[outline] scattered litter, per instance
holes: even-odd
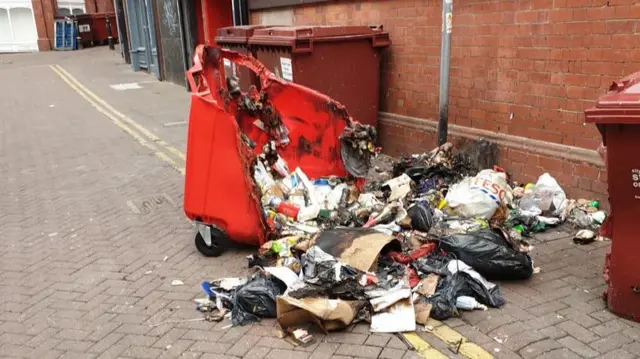
[[[315,343],[316,341],[315,337],[313,335],[309,334],[307,330],[301,329],[290,328],[288,331],[294,339],[296,344],[301,346],[303,347],[307,347]]]
[[[497,336],[493,337],[494,341],[499,342],[497,343],[503,344],[507,342],[508,338],[508,336],[506,335],[500,335],[502,336]]]
[[[557,180],[547,173],[542,174],[535,183],[517,184],[497,162],[497,145],[482,139],[461,151],[448,142],[426,153],[404,156],[386,166],[372,164],[380,149],[375,147],[377,136],[375,128],[354,121],[342,106],[327,98],[319,105],[312,99],[301,100],[295,114],[278,93],[297,90],[265,77],[263,68],[261,89],[251,88],[246,94],[239,88],[237,79],[227,78],[227,85],[209,92],[225,104],[217,110],[237,122],[239,147],[242,152],[242,170],[251,184],[249,198],[261,219],[258,251],[246,258],[253,274],[245,278],[222,278],[201,283],[206,297],[196,300],[197,307],[209,321],[220,321],[229,315],[234,325],[244,325],[265,318],[276,318],[279,335],[298,347],[315,341],[307,328],[314,324],[324,332],[343,329],[359,322],[370,323],[370,332],[391,333],[417,330],[434,331],[428,319],[445,320],[471,310],[494,310],[506,304],[498,285],[489,280],[525,280],[542,270],[534,265],[530,252],[535,250],[528,240],[532,235],[568,223],[576,229],[575,242],[586,243],[599,239],[596,234],[608,217],[597,201],[569,199]],[[255,71],[256,60],[238,56],[227,59]],[[308,111],[321,113],[315,124],[309,125],[301,116]],[[229,53],[217,50],[206,55],[214,60]],[[507,336],[495,336],[494,341],[503,344],[508,340]],[[326,128],[321,136],[312,136],[318,128]],[[306,126],[308,132],[303,136],[299,129]]]
[[[167,261],[169,257],[167,256],[166,255],[163,259],[163,262],[166,262]]]
[[[58,235],[58,233],[56,232],[52,232],[54,233],[51,233],[48,235],[50,238]]]
[[[110,85],[111,88],[117,91],[140,89],[143,88],[136,82],[132,83],[123,83]]]
[[[484,311],[489,310],[487,306],[478,302],[475,298],[467,296],[458,296],[456,299],[456,308],[470,311],[478,309]]]
[[[172,286],[181,286],[185,284],[180,280],[173,280],[171,283]]]
[[[593,231],[585,229],[584,229],[577,232],[574,237],[574,242],[578,244],[588,244],[596,240],[596,235]]]
[[[225,290],[230,291],[234,289],[247,283],[247,279],[245,278],[224,278],[220,280],[219,279],[218,285]]]
[[[145,274],[146,275],[150,274],[154,271],[148,270],[150,271],[146,271]]]

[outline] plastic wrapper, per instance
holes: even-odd
[[[408,255],[400,252],[391,252],[387,255],[391,258],[396,262],[403,264],[408,264],[419,258],[427,256],[435,250],[437,245],[434,243],[428,243],[412,251]]]
[[[472,267],[483,276],[495,279],[528,279],[533,273],[533,263],[531,258],[528,254],[520,252],[512,248],[505,240],[500,233],[489,229],[485,229],[475,232],[461,234],[457,234],[440,238],[439,249],[453,254],[458,258]]]
[[[231,317],[233,325],[246,325],[258,321],[262,318],[275,318],[277,314],[276,305],[276,298],[285,292],[287,286],[276,278],[272,276],[258,275],[246,284],[236,290],[233,296],[233,308],[231,313]]]
[[[325,207],[325,209],[331,210],[335,210],[338,208],[341,197],[343,192],[346,187],[347,189],[347,185],[346,183],[342,183],[333,188],[329,193],[326,198]]]
[[[429,232],[429,237],[437,238],[454,234],[460,234],[464,233],[475,232],[488,227],[489,225],[487,221],[482,219],[461,219],[448,217],[450,218],[443,218],[432,226]]]
[[[383,183],[382,190],[388,193],[388,201],[394,201],[398,199],[404,198],[411,190],[411,186],[412,180],[408,175],[404,174]]]
[[[547,216],[560,216],[564,210],[566,204],[566,194],[554,178],[547,173],[545,173],[539,177],[535,187],[526,191],[518,206],[525,211],[540,212],[540,214]]]
[[[305,286],[289,292],[290,296],[297,299],[308,297],[324,297],[337,298],[347,300],[360,299],[364,299],[364,287],[360,282],[364,273],[350,266],[343,264],[316,246],[312,246],[302,257],[302,264]]]
[[[596,235],[593,231],[584,229],[577,232],[574,237],[574,242],[578,244],[588,244],[596,240]]]

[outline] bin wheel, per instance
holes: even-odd
[[[210,257],[217,257],[224,253],[229,247],[230,241],[224,232],[215,227],[211,227],[211,247],[206,243],[200,232],[197,232],[195,238],[195,245],[198,251],[205,256]]]

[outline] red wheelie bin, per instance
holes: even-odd
[[[257,154],[261,153],[263,145],[275,137],[256,122],[264,117],[243,112],[229,94],[229,85],[225,80],[224,61],[231,61],[237,66],[244,66],[256,74],[261,82],[261,95],[268,99],[267,112],[280,118],[288,133],[286,140],[281,138],[279,154],[292,170],[298,167],[310,178],[333,176],[347,177],[347,172],[341,158],[341,144],[339,136],[352,121],[343,106],[326,96],[308,88],[279,79],[254,58],[224,49],[200,45],[196,50],[193,67],[186,73],[192,91],[188,130],[187,152],[184,197],[184,209],[186,216],[197,223],[196,246],[201,253],[208,256],[218,256],[230,245],[231,241],[253,245],[262,245],[270,234],[260,200],[260,191],[252,176]],[[251,141],[256,144],[252,149]]]
[[[605,294],[609,309],[617,314],[640,322],[640,240],[638,236],[638,219],[640,219],[640,95],[640,71],[613,83],[607,94],[599,98],[596,107],[585,110],[586,122],[596,124],[602,136],[603,143],[606,147],[606,157],[609,197],[611,216],[606,226],[611,239],[611,251],[608,260],[608,287]]]

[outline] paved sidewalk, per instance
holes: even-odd
[[[274,337],[272,319],[247,327],[226,328],[230,322],[213,323],[187,320],[203,317],[194,310],[193,298],[202,296],[199,285],[202,280],[247,274],[245,257],[251,250],[232,250],[218,258],[203,258],[193,246],[194,229],[181,212],[183,177],[151,148],[166,153],[177,166],[184,166],[184,161],[166,148],[184,151],[189,103],[189,94],[179,86],[157,82],[147,74],[133,73],[117,54],[101,48],[72,52],[13,55],[0,55],[0,186],[0,230],[3,240],[0,250],[0,357],[5,358],[343,358],[422,358],[392,335],[371,335],[364,324],[326,337],[318,333],[318,344],[308,348],[297,348]],[[640,325],[609,314],[600,298],[603,287],[601,269],[608,242],[576,247],[567,233],[550,232],[535,240],[534,259],[541,272],[528,281],[500,283],[507,303],[503,309],[466,313],[462,318],[447,320],[446,325],[498,358],[635,358],[640,352]],[[57,64],[99,99],[166,142],[166,146],[143,135],[147,148],[123,129],[134,127],[125,121],[117,125],[119,117],[77,85],[85,100],[48,65]],[[442,357],[465,358],[449,349],[452,345],[433,333],[417,333]],[[138,82],[142,89],[115,91],[110,85]],[[184,281],[185,286],[170,286],[173,279]]]

